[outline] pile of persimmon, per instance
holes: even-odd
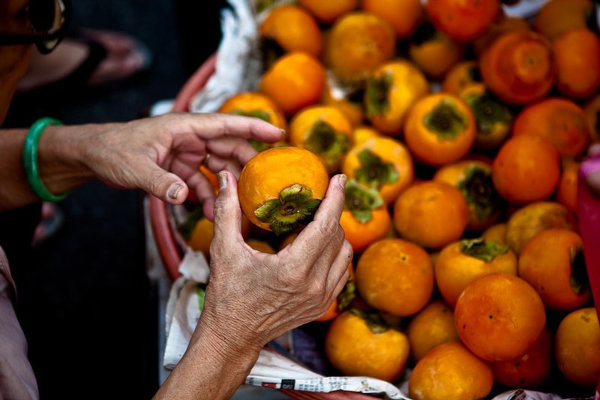
[[[276,2],[256,14],[264,70],[251,91],[233,94],[217,111],[260,118],[288,132],[279,143],[252,143],[259,153],[242,170],[239,182],[240,205],[245,215],[247,245],[256,251],[274,252],[288,245],[311,220],[325,193],[329,177],[340,172],[347,176],[345,207],[339,222],[355,252],[350,281],[327,312],[314,324],[328,324],[323,347],[333,370],[327,373],[369,376],[397,383],[408,380],[409,396],[414,399],[483,399],[512,388],[523,388],[574,396],[591,396],[600,379],[600,328],[587,278],[583,244],[578,227],[577,190],[578,169],[591,144],[600,142],[600,40],[594,0],[549,0],[532,16],[520,19],[505,12],[518,1],[482,0],[301,0],[293,4]],[[208,255],[213,224],[195,212],[181,229],[188,245]],[[215,178],[204,166],[199,168],[209,178]]]

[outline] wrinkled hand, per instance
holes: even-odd
[[[225,345],[259,348],[290,329],[314,320],[326,312],[331,303],[344,287],[349,275],[347,267],[352,257],[352,246],[345,240],[343,230],[338,222],[344,205],[345,176],[341,175],[332,178],[327,192],[312,222],[303,229],[293,243],[274,255],[259,252],[246,245],[240,231],[242,214],[237,194],[237,182],[230,173],[222,172],[219,176],[220,191],[215,206],[215,232],[211,247],[211,272],[200,324],[207,326],[226,342],[235,341]]]
[[[212,171],[228,170],[238,177],[240,172],[240,167],[257,153],[246,139],[251,138],[265,142],[274,142],[280,139],[283,134],[281,130],[259,119],[225,114],[171,113],[155,117],[138,120],[123,124],[107,124],[103,130],[84,139],[88,141],[83,162],[101,179],[125,188],[140,188],[157,197],[171,204],[181,204],[187,197],[189,189],[194,190],[204,206],[205,215],[212,220],[215,196],[214,190],[204,175],[198,171],[198,166],[203,163]]]

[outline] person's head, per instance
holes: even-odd
[[[59,43],[64,31],[70,7],[68,0],[0,0],[0,124],[4,119],[18,83],[26,71],[29,61],[33,44],[35,44],[42,53],[48,53]]]

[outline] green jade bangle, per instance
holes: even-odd
[[[32,190],[41,200],[51,202],[57,202],[62,200],[67,197],[68,193],[57,195],[50,193],[43,183],[39,174],[37,159],[38,147],[41,136],[45,129],[49,125],[62,125],[61,121],[51,118],[41,118],[32,124],[26,137],[23,150],[24,168],[27,180]]]

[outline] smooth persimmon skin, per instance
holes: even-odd
[[[550,144],[543,139],[532,135],[519,135],[511,138],[505,142],[499,150],[492,164],[492,178],[497,191],[506,200],[513,203],[528,203],[548,198],[554,191],[560,179],[560,157],[558,151]]]
[[[393,164],[399,174],[399,178],[394,182],[389,184],[385,182],[378,190],[380,195],[386,204],[390,204],[397,198],[400,193],[412,183],[414,176],[414,171],[413,162],[410,153],[406,147],[400,142],[391,138],[383,137],[378,137],[365,140],[365,141],[352,147],[347,153],[342,165],[342,172],[347,175],[348,179],[353,179],[356,175],[356,170],[362,166],[358,158],[361,151],[367,149],[371,151],[385,162],[389,162]]]
[[[455,242],[444,247],[437,259],[435,264],[434,273],[437,287],[443,298],[451,307],[455,306],[458,298],[464,289],[473,281],[478,277],[493,273],[505,273],[517,275],[517,257],[511,249],[505,254],[496,255],[493,260],[488,262],[466,254],[461,251],[459,242]]]
[[[368,222],[362,223],[354,218],[351,211],[347,209],[343,210],[340,220],[340,224],[344,231],[345,237],[352,246],[354,252],[358,253],[362,251],[374,242],[386,236],[391,225],[391,216],[386,206],[383,206],[372,211],[372,217]]]
[[[271,9],[259,27],[259,36],[271,38],[277,42],[282,48],[288,51],[302,51],[310,54],[315,57],[319,57],[322,49],[322,36],[321,31],[314,17],[302,7],[290,4],[284,4]]]
[[[600,142],[600,93],[590,100],[584,105],[584,111],[588,125],[589,130],[592,142],[595,143]]]
[[[407,328],[407,332],[413,361],[418,362],[432,349],[438,345],[449,342],[460,340],[454,324],[453,310],[441,300],[432,300],[428,305],[417,314],[412,317]]]
[[[475,61],[470,60],[468,61],[463,61],[456,64],[451,68],[445,76],[441,86],[442,91],[457,96],[467,87],[475,83],[480,82],[480,79],[476,79],[479,75],[478,67]]]
[[[592,387],[598,384],[600,377],[600,327],[597,312],[594,307],[587,307],[573,311],[563,318],[556,331],[554,342],[554,352],[557,366],[567,379],[578,385]]]
[[[269,200],[277,199],[283,189],[296,184],[301,184],[311,189],[314,199],[323,199],[329,183],[329,177],[324,165],[317,155],[307,150],[295,147],[278,147],[262,151],[246,163],[240,175],[238,186],[238,194],[242,210],[248,219],[255,225],[263,229],[270,230],[269,224],[259,221],[254,214],[255,210]]]
[[[550,0],[543,5],[538,11],[534,18],[534,28],[545,36],[550,40],[556,39],[563,33],[573,29],[587,27],[587,14],[595,12],[593,0]]]
[[[218,111],[224,113],[229,113],[237,111],[242,111],[246,113],[254,111],[261,111],[266,113],[269,115],[270,123],[278,128],[286,130],[287,128],[287,123],[282,110],[268,97],[259,93],[253,92],[242,92],[231,97],[222,104]]]
[[[498,223],[491,226],[485,230],[482,234],[482,238],[487,241],[491,241],[491,240],[495,241],[500,244],[507,244],[506,241],[507,223]]]
[[[574,160],[569,158],[563,158],[562,163],[562,172],[561,177],[557,191],[556,198],[557,201],[562,204],[575,214],[578,212],[577,201],[577,189],[578,177],[580,162]]]
[[[495,382],[504,386],[518,388],[532,388],[541,387],[548,379],[550,375],[552,367],[552,339],[550,331],[545,327],[535,344],[522,356],[514,360],[497,362],[491,364],[492,368],[494,372]]]
[[[513,136],[528,135],[537,136],[546,140],[554,146],[561,156],[576,156],[582,154],[587,147],[590,137],[583,109],[572,101],[564,98],[547,98],[523,108],[513,123]]]
[[[352,142],[355,146],[362,143],[369,139],[381,137],[381,133],[369,126],[362,125],[354,128],[352,135]]]
[[[439,80],[455,65],[462,59],[465,53],[466,49],[464,44],[458,42],[439,30],[434,37],[421,43],[415,42],[411,42],[409,46],[409,58],[428,76],[433,79]]]
[[[355,281],[357,289],[361,296],[370,306],[396,316],[408,316],[416,313],[428,303],[432,295],[434,284],[433,269],[430,258],[426,251],[416,244],[400,239],[385,238],[377,241],[372,244],[362,253],[357,264]]]
[[[547,94],[554,84],[556,67],[553,58],[550,44],[544,37],[537,33],[529,31],[512,31],[504,34],[494,41],[488,49],[482,54],[479,64],[484,83],[500,99],[511,104],[525,104],[541,98]]]
[[[344,14],[355,9],[358,6],[359,0],[339,0],[333,1],[311,0],[299,0],[299,4],[310,11],[318,20],[324,23],[330,23],[334,21],[339,17]]]
[[[363,11],[376,15],[385,20],[392,26],[398,38],[406,38],[413,34],[424,15],[424,10],[420,0],[363,0],[361,6]]]
[[[352,126],[343,113],[334,107],[328,106],[314,105],[301,110],[295,114],[290,123],[289,134],[289,139],[292,144],[301,147],[304,145],[308,135],[316,122],[320,120],[327,123],[337,132],[345,134],[350,141],[352,137]]]
[[[493,372],[489,364],[479,359],[459,342],[450,342],[438,346],[433,349],[422,359],[415,366],[410,376],[408,385],[410,398],[416,400],[471,400],[484,398],[491,392],[494,382]]]
[[[200,251],[208,258],[210,255],[209,249],[214,235],[214,223],[206,218],[204,217],[197,222],[190,238],[187,242],[187,245],[194,250]]]
[[[302,108],[318,102],[322,93],[325,81],[325,73],[324,68],[320,61],[308,54],[303,52],[290,52],[280,58],[265,72],[260,81],[259,86],[259,91],[269,97],[282,109],[285,114],[290,115]]]
[[[477,278],[467,286],[459,297],[455,309],[455,322],[457,330],[462,341],[472,352],[482,359],[493,362],[512,360],[524,354],[535,342],[545,327],[546,319],[546,312],[542,300],[535,290],[524,280],[512,274],[500,273],[494,273]]]
[[[395,228],[402,237],[430,249],[438,249],[460,238],[465,230],[468,220],[468,211],[466,202],[460,191],[454,187],[445,183],[432,181],[428,181],[410,187],[399,196],[394,204],[393,219]]]
[[[479,58],[488,47],[490,47],[493,42],[504,33],[518,31],[528,31],[532,30],[531,25],[526,18],[504,16],[494,22],[484,34],[473,41],[473,47],[476,57]]]
[[[428,164],[438,166],[456,161],[468,154],[474,143],[476,136],[476,128],[474,116],[468,105],[458,97],[445,93],[436,93],[427,96],[417,101],[411,109],[407,117],[404,132],[404,137],[407,145],[415,157]],[[466,127],[452,138],[440,138],[436,132],[428,129],[424,122],[425,116],[433,111],[436,106],[444,102],[451,102],[458,112],[463,115],[466,121]]]
[[[373,333],[363,319],[353,314],[349,311],[345,311],[332,321],[325,338],[325,354],[332,365],[345,375],[352,376],[368,376],[392,382],[398,379],[404,372],[409,355],[409,343],[405,334],[392,328],[382,333]]]
[[[463,41],[472,40],[482,35],[490,26],[498,14],[499,10],[499,0],[493,0],[482,1],[472,0],[428,0],[427,5],[427,11],[434,25],[439,29],[455,39]]]
[[[580,237],[577,233],[563,229],[547,229],[537,234],[530,240],[526,244],[519,256],[518,272],[519,276],[527,281],[539,294],[547,308],[560,311],[573,310],[586,304],[590,297],[590,291],[586,290],[579,294],[574,291],[570,281],[572,273],[571,258],[573,252],[581,251],[583,245]]]

